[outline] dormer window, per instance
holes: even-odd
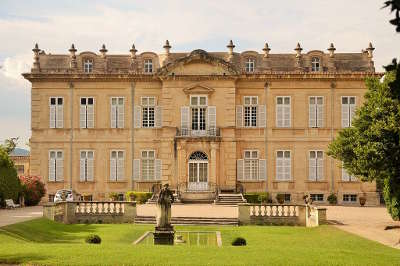
[[[93,69],[93,59],[85,59],[84,62],[83,67],[84,65],[84,72],[87,73],[92,73]]]
[[[152,73],[153,71],[153,64],[152,59],[145,59],[144,62],[144,73]]]
[[[311,70],[312,72],[316,72],[320,71],[320,58],[316,57],[313,57],[311,62],[312,66]]]
[[[245,66],[245,70],[247,73],[251,73],[254,72],[255,66],[255,59],[253,58],[248,58],[246,61]]]

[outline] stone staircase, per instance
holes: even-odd
[[[238,219],[236,218],[226,218],[194,217],[173,217],[172,216],[171,221],[173,225],[224,225],[237,226],[238,224]],[[138,216],[136,217],[135,218],[135,223],[138,224],[155,224],[156,220],[154,216]]]
[[[225,194],[219,194],[215,200],[214,201],[215,204],[218,205],[236,205],[240,203],[244,203],[248,202],[246,200],[241,193],[235,193],[237,194],[231,193],[227,193]]]

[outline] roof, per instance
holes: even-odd
[[[25,149],[20,148],[16,148],[8,155],[11,156],[30,156],[30,151]]]

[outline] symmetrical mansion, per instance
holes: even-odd
[[[137,53],[134,45],[126,55],[109,55],[104,44],[98,53],[88,52],[78,53],[73,44],[68,54],[51,54],[39,49],[37,44],[34,49],[34,62],[31,72],[22,75],[32,83],[31,120],[32,135],[30,141],[31,149],[30,174],[42,176],[46,184],[49,201],[58,189],[70,188],[88,199],[107,200],[110,192],[124,193],[129,190],[150,191],[158,184],[169,183],[171,188],[177,191],[183,201],[213,200],[218,192],[267,192],[275,199],[276,194],[285,194],[285,201],[301,202],[304,195],[309,193],[316,202],[326,202],[329,194],[336,193],[339,203],[356,203],[361,195],[367,196],[367,204],[379,204],[375,183],[364,183],[342,170],[341,163],[326,155],[327,147],[340,129],[351,126],[355,109],[362,103],[365,90],[365,77],[381,75],[374,71],[372,44],[359,53],[336,53],[332,43],[326,52],[315,50],[304,53],[298,43],[293,53],[281,54],[271,53],[267,43],[260,54],[255,51],[235,52],[232,40],[227,46],[227,52],[208,52],[201,50],[178,53],[170,52],[171,46],[167,40],[162,55],[151,52]]]

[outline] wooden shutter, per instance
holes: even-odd
[[[157,128],[161,128],[162,126],[162,106],[155,106],[155,127]]]
[[[49,158],[49,172],[48,176],[49,176],[48,178],[50,182],[54,182],[55,180],[56,169],[55,168],[55,159],[50,158],[50,155]]]
[[[137,128],[141,128],[142,121],[141,120],[141,115],[142,117],[141,113],[142,109],[141,106],[135,106],[134,109],[134,127]]]
[[[266,106],[264,105],[258,105],[257,108],[257,126],[261,128],[265,128],[266,126]]]
[[[49,127],[52,128],[56,128],[56,106],[54,105],[50,105],[49,108]]]
[[[124,161],[125,154],[124,152],[122,157],[119,157],[118,155],[117,160],[117,179],[119,180],[123,180],[125,176]]]
[[[80,158],[80,181],[83,182],[85,181],[85,172],[86,164],[85,166],[86,160],[85,158]]]
[[[88,158],[87,161],[87,181],[93,181],[94,179],[94,158]]]
[[[190,121],[190,116],[189,118],[190,112],[190,108],[187,106],[182,106],[181,109],[181,135],[185,136],[189,135]]]
[[[314,104],[309,103],[309,127],[311,128],[316,127],[317,123],[316,118],[316,105]]]
[[[63,105],[57,105],[56,114],[56,127],[59,128],[63,128]]]
[[[135,180],[139,180],[140,178],[140,159],[134,159],[133,162],[133,179]]]
[[[259,162],[259,180],[266,180],[267,178],[267,163],[265,159],[260,159]]]
[[[110,180],[112,181],[116,181],[117,177],[116,175],[117,163],[117,158],[112,158],[111,156],[112,152],[110,155]]]
[[[161,180],[162,174],[162,160],[160,159],[156,159],[155,162],[155,179],[157,180]]]
[[[124,128],[125,117],[124,116],[124,104],[119,104],[117,108],[118,113],[117,122],[118,122],[117,125],[118,128]]]
[[[112,104],[112,97],[111,99],[111,103],[110,101],[111,109],[110,107],[111,111],[110,115],[111,121],[111,128],[117,128],[117,106]]]
[[[64,173],[63,162],[63,158],[57,158],[56,161],[56,180],[59,181],[63,181],[64,179]]]
[[[87,105],[87,128],[94,128],[94,104],[92,105]]]
[[[80,128],[86,128],[86,105],[81,105],[80,108]]]
[[[208,106],[207,110],[208,112],[208,124],[209,134],[213,136],[217,135],[216,134],[216,106]]]
[[[241,105],[237,105],[236,108],[236,127],[240,128],[243,127],[243,106]]]
[[[320,104],[317,104],[317,127],[320,128],[324,127],[324,103]]]
[[[243,180],[244,178],[243,179],[244,171],[244,160],[242,159],[238,159],[237,162],[237,180]]]
[[[349,105],[347,104],[343,104],[342,102],[342,128],[350,127],[349,126]]]

